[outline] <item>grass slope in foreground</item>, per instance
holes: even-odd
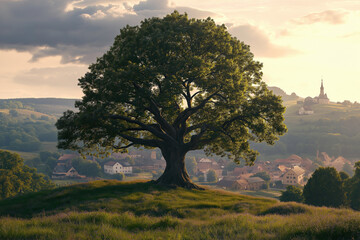
[[[88,183],[25,195],[7,200],[0,201],[0,239],[360,239],[360,213],[345,209],[318,208],[294,203],[279,203],[274,200],[246,196],[222,191],[208,190],[202,191],[177,188],[171,189],[157,186],[144,182],[136,182],[124,183],[116,181],[97,181]]]

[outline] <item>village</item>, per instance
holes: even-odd
[[[217,160],[201,157],[197,159],[193,156],[194,162],[188,171],[192,180],[203,185],[211,185],[212,187],[235,191],[243,190],[256,191],[269,188],[284,189],[289,185],[300,186],[304,186],[315,170],[320,166],[329,167],[333,167],[338,171],[345,171],[352,168],[352,162],[344,157],[330,157],[326,152],[317,152],[316,160],[314,161],[308,158],[303,158],[294,154],[284,159],[276,159],[272,161],[258,162],[251,166],[243,166],[235,164],[226,159],[217,159]],[[90,160],[100,162],[102,174],[94,179],[80,174],[72,165],[72,160],[79,157],[78,153],[60,155],[52,174],[52,180],[78,180],[87,181],[99,179],[111,179],[126,180],[130,177],[131,180],[136,179],[149,179],[154,179],[160,176],[166,167],[166,161],[155,151],[139,151],[135,154],[119,153],[114,153],[110,159],[101,160],[93,158]],[[124,176],[120,179],[114,177],[120,174]]]

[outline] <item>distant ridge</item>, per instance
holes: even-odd
[[[0,99],[0,101],[19,101],[23,103],[32,104],[50,104],[57,105],[72,104],[76,101],[81,99],[76,99],[58,98],[12,98],[10,99]]]
[[[70,110],[75,111],[75,101],[79,100],[81,99],[75,99],[55,98],[15,98],[11,99],[0,99],[0,102],[13,101],[21,102],[24,106],[28,106],[32,107],[35,111],[51,115],[58,117],[62,116],[63,112]]]
[[[268,87],[269,90],[273,91],[274,94],[277,95],[284,97],[285,96],[290,96],[288,95],[287,95],[285,91],[278,87],[272,86],[273,87]]]

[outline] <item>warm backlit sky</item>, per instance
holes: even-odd
[[[133,0],[0,0],[0,98],[43,97],[80,98],[82,94],[76,80],[86,72],[87,66],[108,49],[121,28],[127,24],[135,25],[145,18],[155,16],[164,16],[176,9],[180,12],[187,12],[190,17],[203,18],[210,16],[219,24],[226,24],[230,32],[242,41],[250,45],[256,59],[264,64],[264,79],[269,86],[277,86],[289,93],[294,92],[303,97],[319,95],[320,79],[324,79],[325,91],[332,101],[352,100],[360,102],[360,0],[222,0],[147,0],[142,2]]]

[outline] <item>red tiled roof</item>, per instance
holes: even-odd
[[[65,154],[61,156],[60,156],[58,160],[61,161],[67,160],[77,158],[80,156],[77,154]]]
[[[104,164],[105,165],[109,166],[113,166],[118,162],[113,161],[110,161]]]

